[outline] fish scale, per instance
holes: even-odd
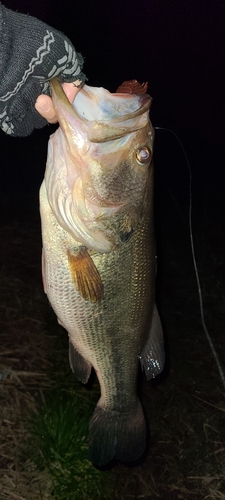
[[[164,357],[162,331],[154,301],[155,275],[155,245],[153,225],[153,166],[151,160],[144,175],[140,168],[140,175],[144,182],[141,208],[135,217],[137,225],[130,234],[127,231],[134,218],[128,219],[134,208],[131,194],[130,205],[126,203],[117,213],[113,206],[112,215],[107,207],[105,218],[97,217],[93,227],[92,242],[98,232],[105,231],[112,249],[105,251],[99,251],[84,245],[60,224],[60,219],[52,208],[58,205],[51,202],[52,193],[58,192],[54,185],[50,186],[50,179],[57,183],[60,175],[52,173],[52,169],[62,168],[62,154],[58,165],[50,158],[47,164],[47,184],[44,179],[40,192],[40,206],[42,225],[43,253],[43,279],[47,295],[60,323],[67,330],[69,338],[69,355],[71,367],[80,381],[87,382],[92,366],[95,370],[100,384],[101,396],[90,422],[89,431],[89,448],[90,458],[94,465],[103,466],[115,457],[123,461],[135,460],[143,453],[146,443],[146,425],[141,404],[137,395],[137,377],[140,359],[148,379],[158,374],[163,369]],[[137,131],[137,146],[141,140],[148,144],[148,136],[149,125],[146,121],[146,134]],[[134,179],[138,176],[139,166],[130,162],[126,168],[130,168],[129,179],[134,168]],[[56,85],[55,106],[59,105],[60,94]],[[130,238],[118,241],[125,228]],[[72,110],[72,122],[75,134],[76,127]],[[106,166],[104,176],[98,182],[104,182],[107,172]],[[91,143],[90,145],[89,170],[91,169]],[[75,168],[77,148],[73,151]],[[58,114],[59,122],[63,111],[60,107]],[[107,129],[107,142],[109,133],[109,123]],[[63,156],[67,149],[63,146]],[[60,140],[64,137],[60,131]],[[132,143],[135,135],[132,131]],[[52,145],[49,150],[52,155]],[[85,182],[83,188],[85,195]]]

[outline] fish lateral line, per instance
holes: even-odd
[[[102,300],[104,292],[103,284],[99,273],[93,261],[86,248],[87,247],[82,246],[79,251],[73,250],[67,250],[68,264],[72,280],[78,292],[84,300],[89,301],[94,303]]]

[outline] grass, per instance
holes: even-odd
[[[53,483],[52,494],[56,500],[77,500],[75,499],[87,500],[91,497],[93,500],[101,498],[101,492],[103,488],[107,489],[107,473],[103,474],[92,466],[88,458],[88,421],[90,414],[90,407],[88,412],[87,404],[82,404],[82,399],[73,391],[69,392],[57,391],[50,392],[46,399],[45,403],[40,405],[40,408],[33,418],[31,424],[31,432],[37,439],[39,454],[34,456],[34,460],[39,470],[47,470],[51,474]]]

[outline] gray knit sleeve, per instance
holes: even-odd
[[[49,94],[49,80],[54,76],[59,76],[60,81],[72,82],[78,79],[85,81],[86,77],[82,72],[83,60],[82,56],[76,52],[69,39],[63,34],[31,16],[11,11],[0,4],[0,127],[5,132],[13,136],[25,136],[30,134],[34,128],[41,128],[48,122],[35,110],[34,105],[38,96],[42,93]]]

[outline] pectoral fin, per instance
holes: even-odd
[[[70,271],[72,278],[77,290],[82,297],[86,300],[92,302],[96,302],[100,301],[103,297],[103,284],[99,273],[92,259],[88,253],[85,247],[82,247],[80,251],[76,253],[77,252],[68,251],[68,262]]]
[[[140,360],[142,371],[145,371],[146,376],[147,380],[154,378],[163,370],[165,358],[164,346],[163,333],[161,322],[157,309],[155,304],[153,315],[151,327],[149,337],[146,344],[143,349],[140,356]]]
[[[79,381],[85,384],[88,380],[91,372],[92,366],[91,364],[82,357],[74,347],[70,340],[69,342],[69,361],[71,369]]]

